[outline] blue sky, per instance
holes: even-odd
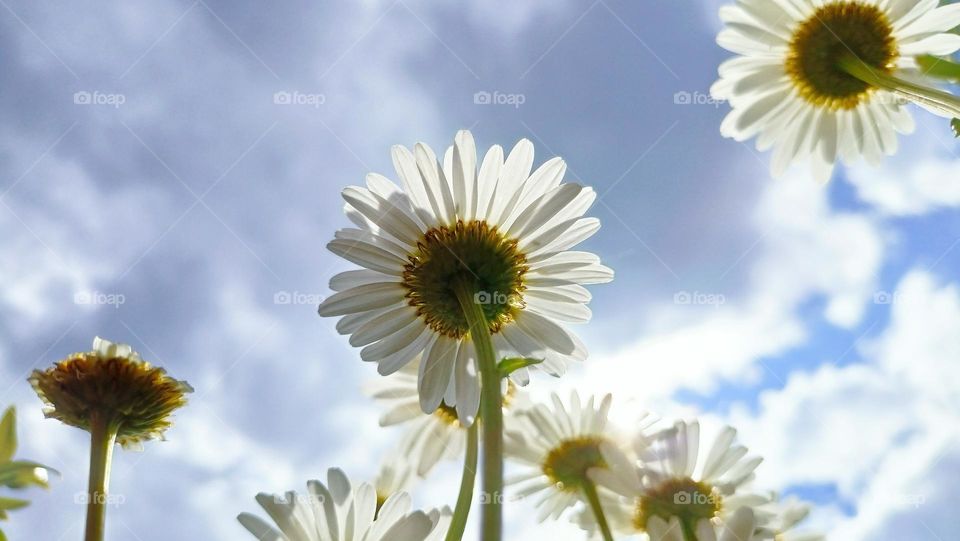
[[[647,408],[667,418],[698,415],[710,426],[733,423],[743,443],[765,457],[758,484],[815,500],[814,524],[838,540],[936,540],[955,537],[960,400],[960,225],[957,145],[939,120],[917,111],[918,129],[880,169],[859,165],[839,170],[830,185],[819,186],[798,169],[775,181],[768,176],[768,156],[718,135],[725,104],[675,104],[676,93],[705,96],[726,53],[714,44],[719,1],[484,2],[466,6],[409,0],[324,3],[227,1],[51,3],[4,0],[0,8],[2,81],[0,139],[0,390],[20,410],[21,455],[48,463],[65,473],[48,492],[30,492],[34,504],[3,525],[13,539],[69,539],[81,536],[83,508],[73,502],[86,480],[86,434],[42,418],[39,402],[25,381],[29,371],[87,347],[95,334],[127,343],[197,389],[166,442],[149,445],[143,454],[119,452],[111,488],[126,498],[109,516],[110,539],[235,539],[245,535],[233,517],[255,508],[254,493],[298,487],[336,464],[358,479],[374,475],[379,458],[400,435],[377,427],[378,408],[361,394],[361,384],[376,374],[315,310],[331,275],[349,266],[323,250],[336,228],[346,226],[338,192],[373,170],[393,177],[389,146],[425,141],[436,148],[448,145],[457,129],[470,128],[482,148],[528,138],[536,145],[538,163],[558,154],[568,161],[568,179],[592,185],[601,196],[592,211],[605,226],[587,245],[618,272],[614,283],[594,288],[594,321],[578,330],[592,357],[561,381],[535,378],[533,394],[566,389],[614,393],[618,418],[628,421]],[[449,463],[416,497],[424,507],[453,502],[458,467]],[[581,539],[572,526],[549,525],[557,539]],[[534,531],[522,508],[509,515],[518,529]],[[476,104],[477,92],[488,92],[511,104]],[[301,103],[276,104],[279,91]],[[97,103],[74,103],[78,91]]]

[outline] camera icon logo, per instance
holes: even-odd
[[[674,504],[679,505],[687,505],[691,503],[691,494],[685,491],[681,491],[674,494]]]
[[[491,104],[492,100],[492,96],[490,92],[484,91],[479,91],[474,94],[474,103],[478,105],[486,105]]]
[[[291,294],[287,291],[279,291],[274,294],[273,300],[275,305],[286,305],[291,304],[292,300]]]
[[[279,105],[290,105],[292,102],[292,96],[290,92],[284,91],[279,91],[274,93],[273,98],[273,103]]]
[[[92,96],[90,92],[86,91],[78,91],[73,94],[73,98],[74,104],[81,105],[88,105],[92,103]]]
[[[874,293],[873,300],[874,304],[883,305],[887,305],[892,304],[894,299],[892,293],[885,291],[878,291]]]
[[[692,93],[685,91],[679,91],[674,94],[674,103],[678,105],[688,105],[692,103]]]
[[[493,297],[491,293],[485,291],[481,291],[474,295],[474,300],[475,304],[479,304],[484,305],[491,304],[493,301]]]

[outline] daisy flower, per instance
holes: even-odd
[[[584,344],[559,323],[581,323],[590,320],[589,293],[582,285],[609,282],[614,274],[593,254],[570,250],[599,229],[598,219],[582,217],[597,196],[592,189],[563,181],[566,167],[562,159],[553,158],[531,173],[534,156],[532,143],[522,139],[506,157],[500,146],[493,146],[479,162],[471,132],[460,131],[440,162],[429,146],[419,142],[412,151],[396,145],[391,153],[402,188],[379,174],[367,175],[366,187],[351,186],[343,191],[346,215],[357,227],[339,230],[328,246],[332,252],[363,268],[334,275],[329,286],[336,292],[319,306],[320,316],[342,317],[336,326],[357,347],[363,360],[377,363],[381,375],[392,374],[422,354],[418,382],[419,406],[429,414],[446,402],[464,423],[472,423],[480,402],[478,362],[457,288],[469,288],[487,323],[498,355],[544,359],[539,367],[558,377],[569,361],[586,359]]]
[[[73,354],[45,370],[34,370],[28,380],[43,403],[45,416],[90,432],[90,468],[88,482],[85,539],[93,541],[102,540],[104,536],[110,471],[115,444],[119,443],[125,448],[141,448],[144,441],[163,438],[164,433],[172,424],[172,412],[186,404],[185,395],[193,390],[188,383],[169,377],[165,371],[146,362],[128,345],[115,343],[96,337],[91,351]]]
[[[405,456],[398,453],[391,453],[381,464],[380,468],[373,482],[377,500],[377,509],[379,510],[390,496],[402,492],[409,492],[410,487],[414,484],[415,478],[413,471]]]
[[[916,58],[921,55],[948,55],[960,49],[960,36],[948,32],[960,23],[960,4],[938,7],[934,0],[739,0],[719,11],[725,25],[716,42],[738,56],[723,63],[711,92],[715,98],[728,101],[733,109],[722,123],[721,134],[741,142],[757,136],[757,148],[762,151],[773,148],[772,171],[778,176],[794,161],[810,160],[815,177],[826,182],[838,157],[849,163],[862,156],[874,164],[897,150],[897,133],[910,133],[915,126],[904,100],[910,100],[948,119],[960,116],[955,96],[900,78],[919,79]]]
[[[726,523],[720,526],[715,526],[707,521],[701,521],[698,525],[695,537],[691,538],[686,536],[678,518],[674,516],[668,522],[658,517],[652,517],[647,532],[650,541],[753,541],[757,539],[754,535],[755,521],[752,509],[745,507],[737,510]]]
[[[260,541],[432,541],[442,539],[445,534],[440,532],[449,521],[449,510],[429,512],[411,511],[411,498],[406,492],[399,492],[389,497],[378,510],[376,492],[373,485],[364,482],[355,488],[340,469],[332,468],[327,472],[327,484],[312,480],[307,483],[307,495],[291,491],[281,495],[261,493],[256,496],[257,501],[270,517],[273,524],[253,514],[243,513],[238,516],[239,522]]]
[[[597,404],[591,396],[584,405],[575,390],[570,397],[569,405],[565,405],[556,393],[551,395],[552,407],[541,404],[519,411],[513,415],[505,433],[505,456],[525,466],[527,470],[510,479],[509,483],[517,485],[519,499],[539,494],[539,520],[556,519],[567,509],[586,499],[585,490],[592,490],[592,483],[586,472],[591,469],[607,467],[600,448],[606,445],[616,445],[620,438],[608,424],[608,414],[612,399],[608,393]]]
[[[402,461],[410,463],[419,477],[425,477],[441,460],[458,458],[464,454],[467,426],[460,419],[456,408],[448,405],[447,400],[452,400],[452,385],[447,396],[433,413],[424,414],[419,406],[418,389],[418,371],[420,362],[418,358],[388,378],[381,378],[372,383],[368,391],[372,398],[387,407],[380,419],[380,426],[405,426],[407,429],[396,451],[396,456],[387,461],[393,463]],[[527,403],[526,395],[512,381],[506,380],[503,384],[503,407],[505,412]]]
[[[667,535],[662,526],[678,525],[682,536],[676,539],[690,541],[700,538],[702,532],[727,523],[740,508],[753,508],[769,502],[769,496],[745,492],[744,487],[753,477],[753,472],[762,460],[758,457],[746,458],[747,448],[733,444],[736,431],[728,426],[719,433],[703,460],[700,459],[700,436],[699,423],[678,422],[671,428],[649,435],[642,432],[635,441],[634,450],[640,461],[633,461],[615,447],[606,444],[600,448],[606,467],[591,470],[590,475],[598,484],[625,498],[618,499],[618,507],[608,508],[611,526],[625,534],[648,532],[655,540],[657,535]]]
[[[163,438],[164,433],[172,425],[171,414],[186,403],[186,394],[194,391],[188,383],[169,377],[163,368],[156,367],[144,361],[129,345],[114,343],[96,336],[92,351],[73,354],[45,370],[34,370],[28,381],[44,403],[44,416],[89,431],[96,420],[112,427],[117,441],[125,448],[140,449],[144,441]]]

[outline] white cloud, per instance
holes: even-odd
[[[857,540],[936,538],[936,533],[924,531],[919,522],[931,522],[952,512],[953,502],[942,495],[956,493],[951,475],[939,475],[945,464],[955,462],[960,454],[957,406],[960,395],[960,368],[956,363],[960,350],[960,292],[956,285],[941,285],[927,272],[913,271],[902,279],[894,297],[890,324],[879,337],[860,348],[864,362],[842,367],[825,364],[811,374],[793,374],[784,388],[762,394],[757,416],[743,410],[732,415],[746,442],[767,458],[761,475],[783,486],[794,484],[836,484],[841,498],[854,506],[856,515],[836,525],[835,538]]]
[[[646,323],[650,330],[626,349],[596,354],[585,366],[589,388],[614,391],[618,395],[643,397],[646,403],[671,396],[679,387],[708,392],[726,380],[754,378],[767,367],[758,363],[765,357],[774,357],[801,343],[808,333],[797,311],[801,304],[820,297],[826,298],[824,317],[836,326],[847,328],[859,322],[872,295],[883,252],[882,239],[878,226],[866,217],[831,210],[824,189],[800,175],[771,183],[762,197],[756,215],[759,255],[752,264],[746,299],[728,299],[716,306],[698,307],[688,305],[660,307]]]
[[[876,208],[880,213],[896,216],[920,215],[939,210],[960,206],[960,181],[957,176],[960,154],[945,121],[915,107],[914,112],[918,124],[917,133],[900,139],[901,147],[899,154],[886,160],[881,168],[859,163],[848,169],[847,178],[856,187],[859,197]]]

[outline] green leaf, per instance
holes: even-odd
[[[513,358],[503,358],[498,365],[498,369],[502,377],[506,377],[518,369],[542,363],[544,359],[515,357]]]
[[[0,510],[4,511],[11,510],[19,509],[28,506],[30,502],[26,500],[16,499],[14,498],[0,497]]]
[[[917,63],[923,74],[927,76],[948,80],[956,82],[960,81],[960,65],[947,58],[942,58],[929,55],[916,56]]]
[[[6,462],[11,461],[17,448],[16,427],[16,409],[12,406],[7,408],[0,422],[0,462]]]
[[[0,520],[6,520],[8,517],[7,511],[19,509],[23,508],[29,505],[29,501],[11,498],[0,497]]]
[[[46,475],[38,474],[37,469],[58,474],[56,470],[41,464],[30,461],[12,461],[0,465],[0,485],[16,489],[32,486],[48,487]]]
[[[954,118],[951,122],[951,128],[952,128],[955,135],[955,137],[960,138],[960,119],[956,118]]]

